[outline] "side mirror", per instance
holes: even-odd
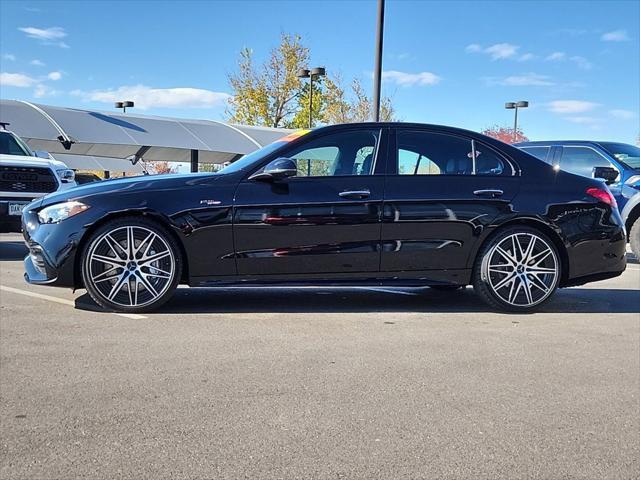
[[[297,167],[296,163],[293,159],[285,157],[279,157],[265,166],[264,169],[251,175],[250,180],[271,181],[279,180],[297,175]]]
[[[610,167],[594,167],[592,174],[594,178],[604,179],[606,184],[610,184],[614,183],[620,173],[614,168]]]
[[[34,152],[34,153],[36,157],[44,159],[51,159],[49,152],[41,150],[38,150]]]

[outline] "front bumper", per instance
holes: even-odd
[[[81,286],[81,281],[75,270],[75,261],[81,239],[86,229],[81,219],[73,217],[58,224],[40,224],[34,209],[25,208],[22,217],[22,231],[29,253],[24,259],[25,279],[28,283],[50,285],[73,288]]]

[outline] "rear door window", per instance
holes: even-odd
[[[612,164],[603,156],[596,151],[588,147],[576,146],[563,146],[559,165],[560,169],[576,174],[588,177],[592,177],[593,167],[612,167]]]
[[[397,175],[500,175],[511,171],[503,158],[488,146],[479,142],[466,138],[454,135],[416,130],[398,130],[396,138],[397,142],[396,156],[397,160],[396,171]]]

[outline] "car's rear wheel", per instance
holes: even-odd
[[[478,255],[474,269],[473,280],[474,289],[483,300],[495,308],[517,312],[526,312],[538,307],[548,300],[557,288],[561,273],[561,266],[558,253],[554,244],[546,235],[532,228],[524,227],[511,227],[500,231],[484,245]]]
[[[175,240],[158,224],[144,218],[127,218],[108,222],[93,233],[86,245],[83,256],[82,274],[85,287],[94,301],[106,309],[124,312],[140,312],[152,310],[163,304],[173,295],[180,278],[182,266],[180,252]]]

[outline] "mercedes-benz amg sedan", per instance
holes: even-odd
[[[158,308],[172,296],[179,282],[192,286],[297,284],[316,285],[381,285],[424,286],[452,290],[471,284],[480,297],[496,309],[526,312],[546,302],[557,288],[618,276],[625,270],[625,230],[614,200],[604,182],[563,172],[514,147],[470,131],[433,125],[393,123],[367,123],[333,126],[295,133],[239,160],[217,173],[133,177],[95,183],[40,199],[26,207],[22,218],[24,235],[30,251],[24,262],[27,282],[86,289],[99,306],[116,311],[137,312]]]

